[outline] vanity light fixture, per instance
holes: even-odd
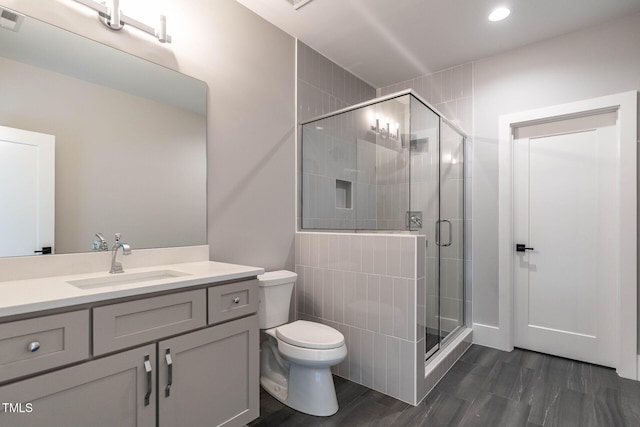
[[[101,3],[93,0],[73,0],[98,12],[100,20],[104,25],[113,30],[121,30],[125,24],[134,27],[155,37],[162,43],[171,43],[171,36],[167,34],[166,27],[166,16],[161,14],[159,18],[158,27],[154,28],[123,13],[120,8],[120,0],[110,0]]]
[[[489,21],[495,22],[503,20],[509,16],[511,12],[509,8],[503,7],[498,7],[492,11],[488,17]]]
[[[377,134],[384,138],[388,138],[398,140],[400,140],[399,127],[399,123],[396,122],[393,128],[391,128],[391,122],[392,120],[388,117],[383,116],[376,113],[374,117],[372,113],[369,113],[370,129]]]

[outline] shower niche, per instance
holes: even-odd
[[[336,208],[348,209],[352,209],[352,189],[351,182],[342,180],[336,179]]]
[[[298,317],[327,323],[342,331],[351,347],[349,359],[336,369],[337,374],[414,404],[420,401],[436,381],[426,379],[432,361],[440,362],[451,343],[465,328],[464,230],[465,188],[465,135],[414,92],[408,90],[363,103],[313,119],[301,125],[300,165],[299,174],[300,229],[296,237],[296,266],[299,276],[296,293]],[[385,364],[396,351],[400,362],[398,387],[395,386],[395,368]],[[384,387],[379,367],[385,359]],[[413,366],[413,372],[402,372],[404,366]],[[413,384],[407,384],[407,377],[413,377]]]

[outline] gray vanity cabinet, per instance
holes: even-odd
[[[151,427],[156,425],[155,366],[156,346],[153,344],[88,362],[0,387],[0,402],[21,402],[20,412],[0,411],[0,426],[23,427],[57,426],[90,427]],[[151,390],[147,403],[145,398],[150,389]],[[31,410],[26,406],[27,402],[31,404]]]
[[[258,357],[258,320],[257,315],[244,318],[159,342],[158,347],[159,379],[158,383],[159,427],[187,427],[244,425],[259,416]]]
[[[33,318],[0,325],[0,348],[6,355],[0,355],[0,403],[22,404],[14,413],[0,406],[0,427],[44,426],[95,427],[239,427],[259,417],[259,336],[257,283],[254,279],[99,305],[74,312]],[[39,343],[37,350],[29,350],[35,342]]]

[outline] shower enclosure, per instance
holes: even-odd
[[[464,324],[464,187],[465,135],[439,114],[415,93],[409,90],[376,99],[313,119],[302,125],[300,186],[300,231],[367,233],[403,233],[425,236],[415,241],[425,245],[424,250],[417,250],[416,271],[424,271],[426,286],[417,289],[414,301],[418,326],[426,330],[424,357],[428,359],[447,343]]]

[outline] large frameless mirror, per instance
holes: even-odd
[[[0,195],[13,203],[0,203],[0,256],[30,255],[44,246],[51,246],[54,254],[93,250],[98,231],[112,244],[114,233],[119,232],[134,249],[206,244],[206,84],[193,78],[29,17],[18,16],[21,22],[13,29],[0,27],[0,159]],[[53,168],[53,197],[49,197],[50,209],[44,209],[48,197],[40,195],[42,187],[33,176],[48,167]],[[53,136],[53,155],[46,158],[29,140],[42,134]],[[46,221],[52,222],[53,236],[44,236]]]

